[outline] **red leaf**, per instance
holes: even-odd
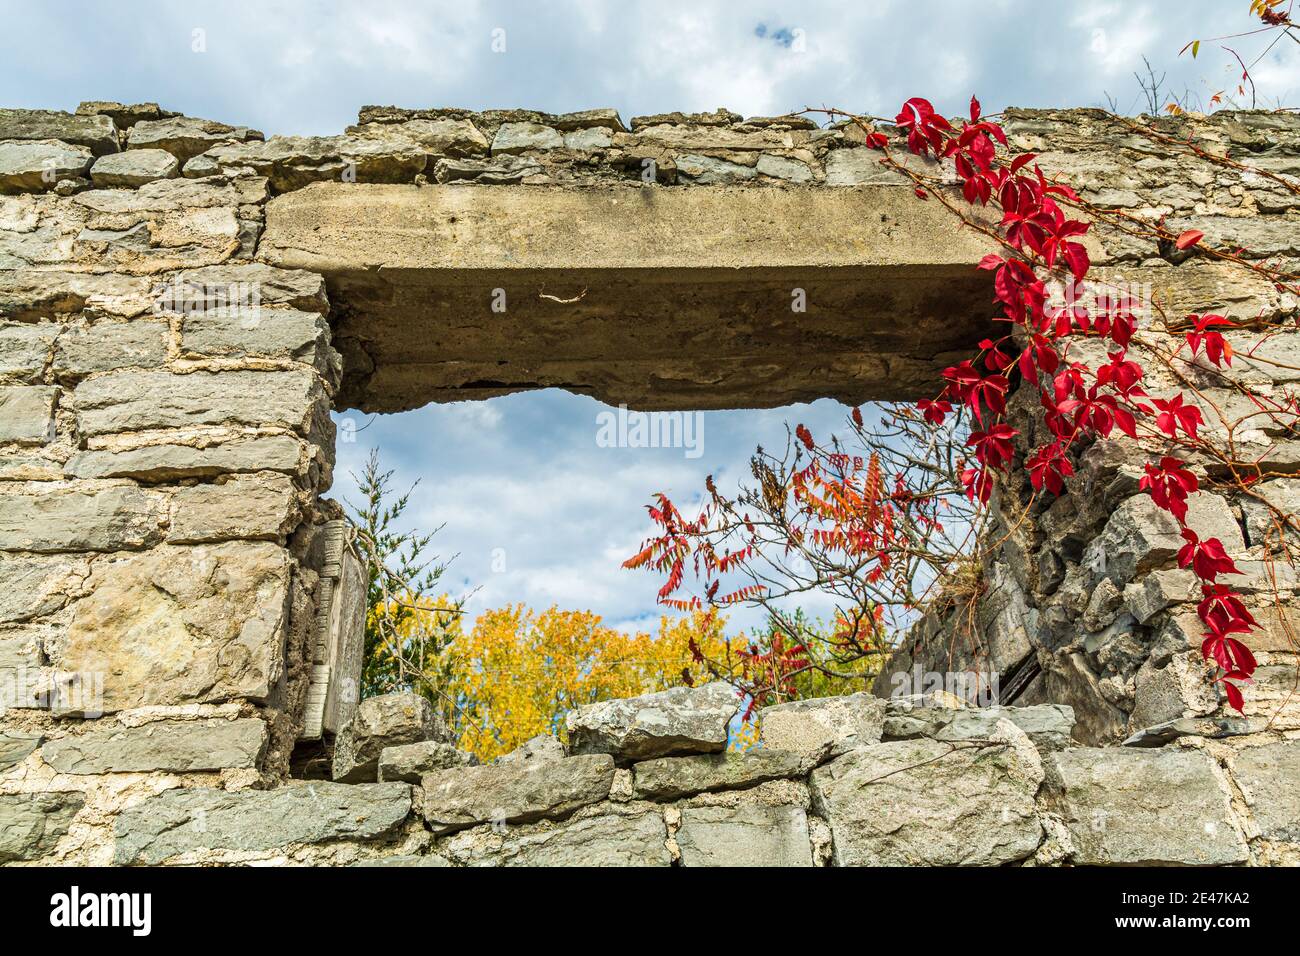
[[[1185,250],[1198,244],[1205,235],[1202,231],[1193,229],[1183,232],[1176,241],[1176,247],[1180,250]]]

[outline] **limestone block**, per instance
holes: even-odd
[[[35,385],[25,386],[0,386],[0,443],[14,443],[28,445],[45,444],[52,440],[54,429],[54,408],[60,391],[56,387]]]
[[[726,746],[728,724],[737,711],[739,699],[734,688],[724,682],[714,682],[698,688],[681,687],[633,698],[607,701],[581,707],[565,715],[570,751],[576,754],[611,754],[622,763],[678,754],[719,752]]]
[[[255,474],[237,475],[221,478],[215,482],[184,487],[171,492],[171,522],[166,541],[173,544],[191,544],[236,539],[280,540],[297,525],[298,504],[292,480],[284,475],[260,472]]]
[[[33,483],[25,487],[0,489],[0,549],[46,553],[73,551],[115,551],[145,548],[161,540],[165,501],[160,495],[131,486],[103,486],[87,487],[75,484],[50,487],[44,483]]]
[[[179,174],[180,164],[175,156],[163,149],[147,149],[141,148],[107,155],[99,158],[90,169],[90,177],[96,186],[135,188],[160,179],[173,178]]]
[[[807,817],[803,808],[792,806],[741,805],[736,807],[688,807],[682,809],[680,826],[675,835],[683,866],[800,867],[813,865]]]
[[[68,832],[73,818],[84,804],[84,797],[80,793],[0,794],[0,864],[38,859],[53,850],[62,836]]]
[[[0,142],[0,193],[39,192],[53,189],[61,180],[82,176],[89,168],[94,156],[89,149],[54,140],[25,142]]]
[[[566,755],[564,745],[551,734],[539,734],[525,742],[514,750],[497,758],[493,763],[502,764],[511,764],[532,761],[536,762],[563,759]]]
[[[257,852],[341,840],[371,840],[391,834],[409,815],[411,804],[410,787],[404,784],[372,784],[350,785],[313,781],[266,791],[248,790],[233,792],[204,788],[170,790],[132,806],[118,815],[115,825],[114,863],[153,865],[184,854],[201,860],[204,850]]]
[[[1024,731],[1040,751],[1060,750],[1071,745],[1075,720],[1073,710],[1069,705],[1055,704],[1043,704],[1025,707],[1004,707],[972,708],[954,712],[951,720],[935,736],[939,740],[989,739],[995,734],[997,721],[1005,719]]]
[[[4,580],[4,587],[0,589],[0,624],[26,621],[56,611],[67,603],[69,592],[75,591],[89,569],[87,560],[81,556],[43,556],[16,554],[0,554],[0,580]]]
[[[671,858],[666,847],[667,832],[663,817],[654,811],[634,815],[595,815],[558,824],[544,823],[529,827],[479,827],[455,834],[438,842],[437,851],[457,863],[468,866],[584,866],[589,867],[670,866]]]
[[[1238,751],[1232,758],[1231,769],[1248,805],[1255,830],[1263,838],[1272,842],[1300,843],[1300,797],[1297,793],[1296,783],[1300,778],[1300,741],[1288,740]]]
[[[634,797],[639,799],[666,800],[698,793],[745,788],[768,780],[797,777],[807,770],[807,761],[801,754],[762,746],[743,753],[731,752],[651,759],[634,765]]]
[[[277,427],[308,433],[316,416],[321,415],[327,398],[317,375],[307,370],[281,371],[240,371],[175,374],[163,371],[118,371],[81,382],[76,388],[74,400],[81,432],[88,436],[127,431],[223,424]]]
[[[443,117],[432,119],[416,118],[397,124],[364,124],[347,130],[362,137],[393,140],[404,139],[419,145],[432,154],[461,157],[488,153],[489,143],[481,131],[469,120]]]
[[[614,760],[607,754],[592,754],[555,761],[530,761],[512,764],[497,764],[437,771],[427,775],[423,780],[425,820],[434,833],[443,834],[485,823],[527,823],[550,817],[564,816],[581,807],[599,802],[608,797],[614,776]]]
[[[434,771],[478,765],[476,755],[458,750],[451,744],[441,741],[429,740],[387,747],[381,750],[378,761],[378,778],[380,782],[398,781],[416,784],[421,784],[423,776]]]
[[[148,482],[167,482],[185,478],[208,478],[231,473],[261,471],[273,471],[291,474],[301,473],[304,465],[303,445],[298,439],[284,434],[238,440],[202,447],[177,444],[148,445],[123,451],[91,450],[79,452],[70,459],[65,467],[65,473],[75,478],[128,478]]]
[[[242,127],[234,127],[223,123],[183,116],[175,116],[156,120],[143,120],[133,124],[127,139],[127,150],[152,149],[163,150],[169,153],[182,163],[220,143],[262,139],[261,133]]]
[[[0,772],[22,761],[38,747],[43,743],[44,737],[38,733],[27,733],[19,731],[0,730]]]
[[[813,180],[813,172],[806,163],[786,157],[765,153],[759,157],[756,167],[757,172],[764,175],[796,183],[807,183]]]
[[[183,271],[177,276],[173,288],[179,290],[177,297],[162,303],[162,308],[182,312],[204,311],[237,303],[268,305],[283,305],[302,310],[324,313],[328,308],[324,279],[315,273],[298,269],[282,269],[257,263],[212,266]]]
[[[871,745],[855,749],[813,771],[810,780],[814,809],[832,827],[835,863],[841,866],[881,865],[982,866],[1009,864],[1034,854],[1043,833],[1033,799],[1042,777],[1024,763],[1012,746],[958,749],[958,745],[924,739]]]
[[[180,704],[244,699],[265,700],[281,676],[292,563],[286,550],[266,542],[240,542],[198,547],[162,546],[141,554],[105,556],[96,562],[83,588],[88,595],[75,603],[66,632],[45,648],[52,666],[62,671],[103,675],[104,712],[156,704]]]
[[[0,382],[11,382],[21,384],[36,384],[40,383],[49,349],[62,326],[51,323],[0,323]]]
[[[86,147],[96,156],[119,151],[117,132],[112,118],[101,115],[75,115],[64,112],[45,110],[0,109],[0,140],[59,140],[68,144]]]
[[[155,369],[163,365],[167,357],[168,325],[162,321],[135,320],[127,322],[100,322],[67,330],[57,341],[52,369],[56,375],[78,377],[93,373],[132,367]]]
[[[353,135],[323,137],[274,136],[266,141],[217,146],[203,154],[222,167],[247,167],[268,178],[274,189],[280,192],[293,191],[313,182],[331,181],[340,182],[351,176],[357,182],[375,182],[394,183],[413,182],[415,176],[424,170],[427,160],[427,149],[404,137],[379,139]]]
[[[754,179],[757,175],[754,168],[707,156],[688,154],[677,157],[676,162],[679,173],[693,182],[702,185],[725,184]]]
[[[550,127],[534,123],[519,123],[510,122],[502,124],[495,134],[491,146],[492,155],[518,153],[533,149],[544,150],[560,148],[564,146],[564,140],[560,133]]]
[[[401,692],[362,699],[350,721],[342,727],[335,740],[332,775],[334,780],[344,782],[372,781],[376,779],[381,752],[386,748],[444,737],[446,729],[439,726],[428,699],[413,693]]]
[[[806,759],[817,763],[828,756],[836,756],[855,746],[879,742],[881,737],[886,707],[886,702],[864,691],[850,696],[801,700],[766,707],[759,711],[760,741],[764,748],[795,753]]]
[[[1047,760],[1047,805],[1062,818],[1073,844],[1072,861],[1085,865],[1225,865],[1245,862],[1248,856],[1245,842],[1232,817],[1226,783],[1221,779],[1214,760],[1204,752],[1167,748],[1144,750],[1124,748],[1080,749],[1051,754]]]
[[[257,717],[232,720],[191,720],[157,721],[133,727],[93,724],[85,732],[52,740],[41,748],[41,758],[59,773],[86,774],[163,771],[184,772],[255,767],[266,745],[268,725]]]

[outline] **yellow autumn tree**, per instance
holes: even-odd
[[[726,660],[728,651],[723,619],[701,612],[678,618],[661,617],[658,633],[628,633],[603,625],[600,616],[588,611],[566,611],[553,607],[538,614],[520,604],[483,613],[470,632],[449,645],[445,670],[449,679],[444,691],[455,702],[448,719],[459,737],[459,746],[486,760],[510,751],[532,737],[545,732],[563,737],[563,714],[576,707],[601,700],[638,695],[711,679],[696,659],[690,647],[692,639],[709,659]]]

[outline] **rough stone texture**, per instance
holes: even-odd
[[[180,164],[175,156],[163,149],[145,149],[141,148],[99,157],[90,170],[90,177],[96,186],[134,188],[156,180],[178,176]]]
[[[935,736],[940,740],[988,739],[994,735],[999,720],[1006,719],[1026,733],[1041,751],[1059,750],[1072,745],[1074,718],[1072,709],[1066,705],[1044,704],[1035,706],[1004,708],[973,708],[953,711],[951,719]]]
[[[52,666],[63,671],[103,674],[105,712],[146,705],[267,698],[282,673],[291,560],[284,550],[270,543],[228,543],[198,548],[166,546],[138,555],[110,555],[97,561],[84,587],[87,596],[75,603],[66,631],[44,647]]]
[[[807,762],[803,755],[795,752],[770,749],[765,746],[742,753],[732,752],[651,759],[634,765],[634,796],[639,799],[666,800],[690,794],[743,788],[774,779],[799,777],[807,770]]]
[[[434,771],[477,765],[478,759],[472,754],[457,750],[453,745],[440,741],[429,740],[395,746],[384,747],[380,752],[377,768],[379,782],[397,781],[420,784],[424,776]]]
[[[141,120],[132,126],[127,139],[128,150],[152,149],[165,150],[182,163],[220,143],[262,138],[260,133],[241,127],[235,127],[212,121],[179,116],[153,120]]]
[[[53,439],[54,423],[54,409],[58,396],[58,389],[46,386],[22,386],[0,387],[0,443],[33,444],[45,444]]]
[[[879,742],[884,722],[885,702],[867,693],[858,693],[844,697],[796,701],[763,708],[758,715],[760,723],[760,740],[764,748],[798,754],[802,759],[819,762],[829,756],[836,756],[857,746]]]
[[[578,808],[604,800],[609,794],[614,775],[614,761],[609,755],[593,754],[568,758],[562,761],[529,761],[436,771],[424,777],[424,818],[433,832],[442,834],[484,823],[526,823],[549,817],[563,817]]]
[[[514,750],[497,758],[494,762],[498,764],[513,764],[528,761],[545,761],[561,759],[567,755],[564,746],[557,738],[549,734],[540,734],[530,739]]]
[[[834,863],[841,866],[883,865],[972,866],[1003,865],[1028,858],[1037,849],[1042,831],[1033,800],[1041,779],[1041,768],[1028,767],[1012,747],[1003,745],[974,749],[927,739],[862,746],[814,770],[810,778],[814,810],[829,823],[834,835]]]
[[[743,805],[735,808],[719,807],[689,807],[682,810],[680,827],[675,834],[683,866],[797,867],[813,866],[807,816],[802,808]]]
[[[119,151],[117,133],[113,120],[107,115],[76,115],[49,110],[0,109],[0,140],[57,140],[69,144],[87,147],[97,156]]]
[[[41,552],[86,551],[113,551],[139,549],[158,543],[162,537],[164,502],[158,495],[131,487],[117,485],[94,488],[87,486],[0,488],[0,549]]]
[[[39,747],[43,741],[43,735],[11,731],[0,731],[0,772],[22,761]]]
[[[145,482],[168,482],[184,478],[209,478],[223,474],[259,471],[298,472],[303,466],[303,447],[297,439],[283,435],[230,441],[202,447],[172,444],[150,445],[120,451],[94,450],[79,452],[70,459],[65,467],[65,473],[74,478],[129,478]]]
[[[507,827],[504,831],[491,827],[478,827],[439,841],[439,851],[462,866],[526,866],[645,867],[670,865],[671,858],[666,847],[667,831],[663,818],[658,813],[646,812],[635,815],[598,815],[556,824],[544,824],[532,827]]]
[[[1247,847],[1231,810],[1225,781],[1220,778],[1214,760],[1203,752],[1170,749],[1142,750],[1118,748],[1066,750],[1047,759],[1047,806],[1059,814],[1073,843],[1072,861],[1086,865],[1219,865],[1243,863],[1248,859]]]
[[[86,774],[163,771],[184,772],[256,766],[266,744],[266,722],[252,717],[232,721],[157,721],[134,727],[94,726],[82,733],[53,740],[41,749],[41,759],[61,773]]]
[[[171,790],[127,808],[116,818],[114,863],[151,865],[206,850],[227,850],[253,853],[281,848],[290,844],[315,844],[339,840],[372,840],[392,833],[408,816],[411,806],[410,787],[404,784],[375,784],[347,785],[313,782],[266,791],[227,792],[204,788]]]
[[[1234,756],[1232,764],[1233,771],[1249,808],[1255,832],[1266,840],[1279,843],[1300,844],[1300,798],[1295,785],[1300,778],[1300,741],[1291,740],[1247,748]]]
[[[578,708],[565,716],[570,750],[576,754],[611,754],[622,763],[676,754],[720,752],[726,745],[728,723],[739,708],[735,688],[721,681],[698,688],[678,688],[634,698],[603,702]]]
[[[79,793],[0,794],[0,864],[37,859],[52,850],[62,836],[68,832],[72,819],[84,804],[84,798]]]
[[[53,189],[62,180],[83,175],[91,166],[93,155],[89,149],[54,140],[27,142],[0,142],[0,193],[32,192]]]
[[[335,741],[332,774],[334,780],[352,783],[376,780],[381,753],[388,747],[422,742],[443,735],[428,700],[420,695],[402,692],[370,697],[361,701],[352,718],[339,732]]]
[[[296,524],[296,495],[290,479],[282,475],[258,473],[254,475],[238,475],[180,489],[172,497],[173,514],[166,541],[176,544],[191,544],[240,539],[247,540],[281,540]]]

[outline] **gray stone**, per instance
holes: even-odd
[[[82,451],[73,456],[65,467],[65,473],[75,478],[128,478],[149,482],[167,482],[185,478],[206,478],[223,474],[266,470],[294,474],[302,470],[303,447],[297,438],[279,435],[233,441],[204,447],[171,444],[151,445],[119,452],[100,450]]]
[[[133,487],[113,486],[92,489],[64,486],[37,490],[22,494],[0,488],[0,549],[48,553],[74,551],[118,551],[146,548],[162,539],[163,501],[157,494]]]
[[[1124,602],[1138,624],[1145,624],[1159,612],[1174,604],[1199,599],[1196,586],[1197,580],[1192,571],[1179,568],[1153,570],[1137,581],[1127,585],[1123,590]]]
[[[880,742],[886,709],[884,701],[865,691],[846,696],[800,700],[766,707],[759,711],[760,741],[764,748],[795,753],[807,760],[818,762],[829,756],[836,756],[856,746]]]
[[[581,807],[599,802],[608,797],[614,776],[614,761],[609,755],[595,754],[554,761],[528,761],[512,764],[498,764],[437,771],[429,774],[423,779],[425,819],[434,833],[442,834],[484,823],[527,823],[550,817],[562,817]]]
[[[542,173],[543,169],[540,164],[514,155],[501,155],[488,160],[464,159],[439,159],[434,168],[434,177],[439,184],[463,180],[471,180],[486,184],[502,184],[517,183],[530,176]]]
[[[520,123],[508,122],[502,124],[495,134],[491,146],[492,154],[510,154],[536,149],[545,150],[564,147],[564,140],[560,133],[550,127],[528,122]]]
[[[281,540],[298,522],[298,504],[292,480],[284,475],[269,473],[224,476],[213,482],[180,488],[171,493],[171,523],[165,540],[173,544],[194,544],[236,539],[255,540]]]
[[[115,822],[114,863],[154,865],[177,856],[211,850],[258,852],[342,840],[369,840],[391,835],[408,816],[411,808],[411,788],[404,784],[376,784],[346,785],[315,781],[266,791],[249,790],[234,792],[204,788],[171,790],[136,804],[120,813]]]
[[[90,177],[97,187],[123,187],[134,188],[156,180],[172,178],[179,174],[180,164],[175,156],[163,149],[132,149],[127,151],[108,155],[99,158],[90,169]]]
[[[25,142],[0,142],[0,193],[36,192],[54,189],[60,181],[79,176],[89,168],[93,158],[89,149],[52,140]]]
[[[728,724],[738,709],[738,697],[734,688],[724,682],[714,682],[698,688],[681,687],[628,699],[607,701],[581,707],[567,714],[566,721],[570,751],[576,754],[609,753],[622,763],[678,754],[718,752],[726,748]]]
[[[134,320],[127,322],[100,322],[68,330],[57,341],[52,369],[56,375],[78,377],[93,373],[132,367],[154,369],[163,365],[167,357],[168,325],[161,321]]]
[[[54,438],[54,408],[60,391],[56,387],[35,385],[25,386],[0,386],[0,443],[14,443],[28,445],[46,444]]]
[[[58,140],[65,143],[89,148],[96,156],[119,151],[116,127],[112,119],[102,115],[75,115],[64,112],[44,110],[0,109],[0,140]]]
[[[887,185],[911,186],[913,182],[902,174],[881,164],[882,154],[875,150],[864,148],[845,148],[831,151],[825,161],[826,185],[833,186]],[[949,168],[929,159],[924,159],[895,151],[894,156],[901,164],[923,175],[949,177]]]
[[[133,125],[127,138],[127,150],[150,149],[165,150],[182,163],[220,143],[262,139],[262,133],[242,127],[234,127],[218,122],[183,116],[175,116],[156,120],[142,120]]]
[[[180,115],[172,111],[163,109],[156,102],[148,102],[129,105],[113,101],[82,101],[75,112],[80,116],[89,116],[102,115],[110,117],[118,130],[127,130],[136,123],[145,120],[155,120]]]
[[[159,307],[173,311],[188,312],[207,310],[193,307],[195,302],[211,301],[217,307],[225,307],[235,303],[248,303],[262,305],[282,305],[323,314],[329,310],[323,276],[304,270],[278,268],[258,263],[248,264],[213,266],[187,270],[179,274],[173,287],[179,290],[179,302],[163,300]],[[187,289],[197,294],[186,294]]]
[[[760,156],[756,165],[757,172],[764,175],[796,183],[807,183],[813,180],[813,173],[806,163],[785,157],[765,153]]]
[[[599,815],[557,824],[546,823],[531,827],[480,827],[459,833],[438,842],[437,851],[457,863],[470,866],[529,866],[642,867],[671,865],[671,858],[666,846],[667,832],[663,817],[655,811],[636,815]]]
[[[384,124],[358,127],[354,131],[364,136],[372,135],[380,139],[400,136],[424,148],[428,153],[458,157],[484,154],[488,152],[489,144],[482,132],[469,120],[446,118],[428,119],[416,118],[400,124]]]
[[[332,370],[332,351],[329,346],[330,329],[324,318],[316,313],[275,307],[240,308],[236,307],[196,313],[185,316],[182,327],[181,350],[186,356],[279,358],[311,364],[332,379],[338,374]]]
[[[265,142],[251,142],[214,147],[205,154],[223,168],[250,168],[259,175],[268,177],[273,188],[279,192],[293,191],[315,182],[347,180],[366,183],[409,183],[426,168],[428,149],[404,137],[375,138],[351,135],[325,137],[274,136]]]
[[[1242,750],[1233,755],[1231,768],[1246,800],[1256,830],[1264,839],[1274,842],[1300,843],[1300,796],[1295,785],[1300,779],[1300,740],[1287,740]]]
[[[1235,216],[1199,215],[1169,219],[1164,226],[1171,235],[1178,235],[1189,230],[1200,230],[1207,238],[1207,244],[1228,250],[1243,249],[1249,257],[1264,257],[1300,254],[1300,237],[1288,216],[1253,216],[1239,218]]]
[[[44,737],[38,733],[31,734],[18,731],[6,731],[0,731],[0,771],[6,770],[10,767],[22,761],[38,747],[42,744]]]
[[[74,393],[80,431],[88,436],[144,429],[224,424],[287,428],[307,433],[323,410],[326,395],[317,375],[309,370],[282,371],[240,371],[175,374],[163,371],[129,371],[113,372],[81,382]]]
[[[700,185],[726,184],[755,179],[757,174],[754,168],[707,156],[687,154],[676,157],[677,172]]]
[[[682,809],[680,826],[675,835],[683,866],[800,867],[813,866],[807,817],[803,809],[795,806],[768,806],[744,804],[736,807],[689,807]]]
[[[595,127],[604,127],[620,132],[626,132],[626,128],[622,122],[617,110],[610,108],[600,108],[557,115],[551,118],[550,123],[554,128],[563,131],[571,131]]]
[[[1122,742],[1123,746],[1136,747],[1159,747],[1183,737],[1202,737],[1218,739],[1249,734],[1256,730],[1251,721],[1243,718],[1178,718],[1137,730]]]
[[[87,596],[75,602],[67,628],[44,647],[51,666],[61,671],[103,675],[103,709],[106,713],[144,706],[266,699],[282,677],[292,565],[285,549],[266,542],[239,542],[197,547],[160,546],[139,555],[106,555],[96,560],[83,588]]]
[[[163,771],[183,772],[256,767],[266,745],[268,725],[261,719],[244,718],[231,721],[199,721],[191,720],[159,721],[132,727],[91,725],[85,732],[56,739],[45,744],[41,751],[41,758],[59,773],[80,774]]]
[[[78,793],[0,794],[0,864],[18,861],[36,860],[53,850],[61,837],[68,832],[73,818],[84,804],[84,797]]]
[[[935,734],[937,740],[989,739],[995,734],[997,721],[1004,719],[1023,730],[1041,751],[1059,750],[1072,745],[1072,732],[1075,723],[1073,709],[1065,704],[1042,704],[1025,707],[1006,707],[972,708],[953,712],[952,719]]]
[[[1221,865],[1243,863],[1249,858],[1246,845],[1232,818],[1226,783],[1220,779],[1214,760],[1205,753],[1191,750],[1107,748],[1065,750],[1047,758],[1046,805],[1060,816],[1073,843],[1072,860],[1081,865]]]
[[[36,384],[40,382],[50,348],[62,326],[50,323],[33,324],[25,323],[13,324],[0,322],[0,381],[7,381],[23,384]]]
[[[407,692],[398,692],[366,698],[361,701],[351,719],[338,733],[335,741],[332,774],[334,780],[344,782],[374,781],[377,777],[381,753],[387,748],[445,737],[445,730],[436,719],[429,701],[420,695]]]
[[[612,144],[611,130],[597,127],[598,128],[586,128],[565,133],[563,137],[563,144],[566,149],[576,151],[586,151],[609,148]]]
[[[73,590],[88,571],[85,558],[72,558],[0,554],[0,580],[4,581],[4,587],[0,589],[0,624],[26,621],[53,612],[64,606],[68,599],[68,592]]]
[[[651,759],[634,765],[634,796],[640,799],[665,800],[698,793],[740,789],[775,779],[796,777],[807,771],[807,762],[799,753],[758,747],[743,753],[732,752]]]
[[[978,866],[1003,865],[1028,858],[1037,849],[1042,833],[1033,798],[1041,781],[1041,768],[1028,765],[1012,745],[977,748],[925,739],[859,747],[814,770],[810,779],[814,810],[830,825],[834,838],[834,862],[841,866],[883,865]]]
[[[1173,560],[1184,543],[1179,526],[1172,515],[1155,505],[1149,495],[1137,494],[1127,499],[1113,511],[1101,536],[1092,542],[1085,551],[1084,562],[1098,577],[1105,576],[1121,588],[1136,577]],[[1224,498],[1204,492],[1198,492],[1188,498],[1187,523],[1204,538],[1219,537],[1230,555],[1245,549],[1240,526]]]
[[[539,734],[524,743],[514,750],[497,758],[494,762],[498,764],[513,764],[528,761],[546,761],[562,759],[566,756],[564,745],[551,734]]]
[[[448,743],[430,740],[395,746],[385,747],[380,753],[377,769],[379,782],[397,781],[420,784],[425,774],[435,771],[478,765],[478,760],[474,754],[461,751]]]

